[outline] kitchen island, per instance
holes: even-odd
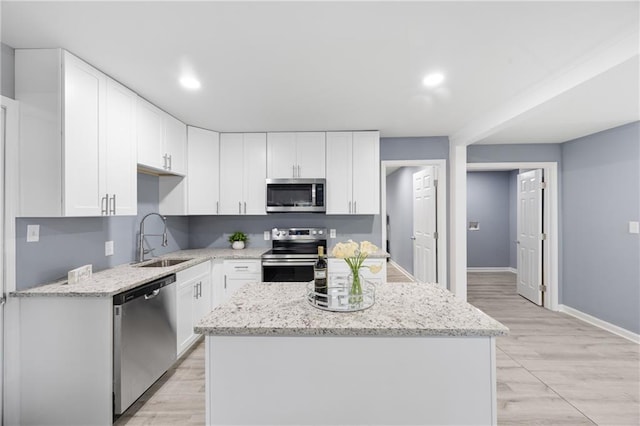
[[[216,308],[196,326],[195,331],[206,336],[206,399],[207,424],[216,425],[250,424],[254,425],[435,424],[496,424],[495,336],[507,334],[508,329],[474,307],[457,299],[448,291],[436,285],[417,283],[386,283],[376,286],[376,304],[367,310],[353,313],[335,313],[318,310],[307,303],[305,283],[255,283],[244,286],[226,303]]]

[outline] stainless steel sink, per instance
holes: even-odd
[[[176,265],[185,262],[192,260],[193,259],[187,258],[183,258],[185,259],[161,259],[148,263],[141,265],[138,266],[140,267],[167,267]]]

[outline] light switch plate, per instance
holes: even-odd
[[[330,229],[330,238],[336,238],[336,229]]]
[[[636,221],[630,221],[629,224],[629,233],[634,234],[639,234],[640,232],[640,222]]]
[[[105,256],[112,256],[114,253],[114,242],[112,241],[106,241],[105,244]]]
[[[27,225],[27,242],[38,242],[39,240],[39,234],[40,226],[36,224],[32,225]]]
[[[270,240],[270,231],[264,231],[264,240]]]

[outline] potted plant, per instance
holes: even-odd
[[[238,231],[235,232],[229,236],[228,241],[232,244],[232,248],[235,249],[244,249],[245,245],[245,243],[248,239],[247,235],[245,233]]]

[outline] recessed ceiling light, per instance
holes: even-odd
[[[194,77],[189,76],[185,76],[180,78],[180,83],[184,88],[192,90],[196,90],[200,88],[201,84],[199,80],[198,80]]]
[[[428,87],[434,87],[438,85],[444,81],[444,75],[440,73],[434,73],[427,75],[423,80],[423,84]]]

